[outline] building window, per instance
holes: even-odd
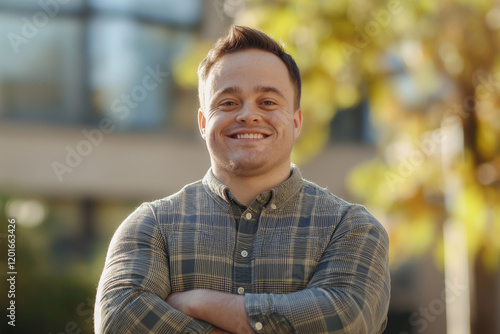
[[[375,142],[373,129],[370,116],[369,104],[367,99],[362,99],[360,103],[350,108],[338,110],[330,124],[330,143],[342,143],[349,142],[371,144]]]
[[[96,124],[104,117],[111,117],[119,130],[148,131],[167,127],[175,99],[175,85],[171,73],[172,62],[183,52],[194,35],[201,20],[202,0],[168,1],[78,0],[5,0],[0,6],[0,34],[9,37],[0,41],[0,119],[8,120],[50,122],[69,124]]]

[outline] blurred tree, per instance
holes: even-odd
[[[294,151],[294,160],[299,162],[307,159],[321,150],[328,139],[329,124],[337,109],[354,106],[364,98],[369,100],[372,117],[377,134],[378,157],[352,170],[348,183],[350,190],[383,220],[391,237],[391,258],[394,265],[414,256],[419,256],[433,247],[438,263],[442,260],[442,227],[445,220],[450,217],[465,230],[471,263],[475,264],[475,290],[478,297],[485,291],[494,292],[493,274],[500,261],[500,116],[500,5],[491,0],[475,0],[413,1],[409,0],[265,1],[226,0],[213,2],[219,12],[234,16],[236,23],[257,27],[283,41],[300,66],[303,79],[303,95],[304,129]],[[195,68],[212,43],[203,43],[179,66],[176,77],[185,85],[196,86]],[[474,332],[483,333],[492,332],[494,317],[490,314],[495,308],[493,297],[487,302],[477,304]],[[450,129],[459,130],[461,136],[450,138]]]
[[[51,214],[39,225],[29,227],[20,223],[18,218],[9,216],[5,210],[11,197],[0,193],[0,221],[4,222],[0,235],[0,267],[8,268],[8,260],[7,223],[8,219],[16,219],[15,240],[15,269],[16,275],[14,296],[9,297],[6,289],[0,298],[0,303],[3,310],[7,310],[12,300],[15,302],[16,314],[15,329],[6,320],[0,326],[0,333],[93,333],[93,310],[97,283],[104,260],[107,243],[102,242],[102,247],[97,248],[93,242],[94,250],[81,246],[85,240],[78,236],[70,236],[71,223]],[[5,268],[1,277],[4,282],[9,277]],[[70,209],[70,214],[78,214]]]

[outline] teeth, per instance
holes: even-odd
[[[259,133],[252,134],[247,133],[245,134],[237,134],[236,137],[238,139],[263,139],[264,137],[264,135]]]

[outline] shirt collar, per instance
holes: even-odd
[[[271,204],[278,206],[285,202],[299,191],[302,186],[302,177],[298,167],[292,163],[290,177],[282,183],[273,188],[258,195],[256,199],[259,202],[264,206]],[[214,175],[211,168],[210,168],[203,179],[204,186],[211,192],[223,200],[229,203],[236,202],[240,204],[235,198],[228,187],[218,180]]]

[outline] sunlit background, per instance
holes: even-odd
[[[385,225],[391,239],[392,296],[386,333],[485,334],[500,332],[500,2],[491,0],[338,0],[334,1],[152,0],[4,0],[0,2],[0,230],[3,313],[9,302],[6,288],[8,219],[16,220],[16,328],[10,327],[4,314],[0,329],[1,333],[93,333],[92,316],[95,293],[110,238],[118,225],[139,203],[163,197],[179,190],[183,185],[201,178],[209,167],[208,153],[197,131],[196,67],[214,41],[233,23],[257,27],[284,43],[299,65],[303,79],[304,129],[292,155],[306,177],[348,200],[363,203]]]

